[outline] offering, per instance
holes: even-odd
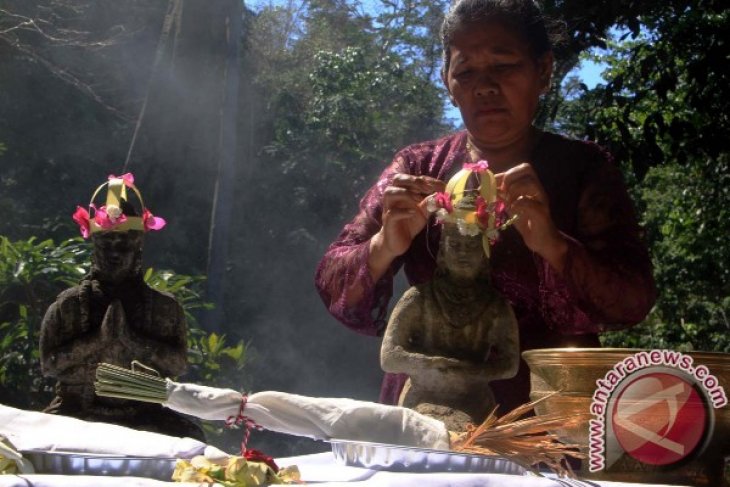
[[[524,405],[499,419],[493,411],[482,425],[459,432],[448,431],[444,423],[403,407],[391,406],[344,398],[316,398],[278,392],[260,392],[247,396],[231,389],[222,389],[177,382],[107,364],[99,364],[95,386],[97,395],[157,403],[179,412],[210,420],[219,420],[322,440],[345,440],[386,444],[428,449],[503,456],[523,465],[533,465],[541,461],[562,475],[571,472],[564,461],[566,456],[581,458],[577,445],[563,444],[552,434],[547,432],[558,424],[563,425],[586,419],[576,416],[552,415],[519,419],[533,408],[534,403]]]
[[[10,441],[0,434],[0,475],[5,474],[33,473],[34,471],[32,464],[28,460],[24,458],[22,454],[15,449]]]

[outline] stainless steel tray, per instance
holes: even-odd
[[[37,473],[65,475],[135,476],[170,481],[175,467],[176,459],[168,458],[131,457],[127,456],[94,454],[70,452],[52,452],[31,450],[22,452],[23,456],[31,462]]]
[[[341,463],[346,465],[378,470],[383,470],[399,472],[451,472],[474,473],[496,473],[518,475],[523,475],[531,473],[528,469],[508,459],[501,457],[461,453],[448,451],[406,447],[393,445],[332,439],[330,441],[335,458]]]

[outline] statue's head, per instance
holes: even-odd
[[[116,231],[96,232],[91,235],[93,244],[92,259],[93,272],[99,280],[110,283],[120,283],[140,275],[142,271],[142,255],[144,234],[142,231],[130,230],[128,231]]]
[[[463,168],[449,180],[444,193],[435,193],[427,198],[425,208],[443,224],[441,247],[450,254],[457,253],[459,262],[466,263],[466,256],[463,255],[467,248],[474,250],[473,261],[478,261],[477,247],[484,253],[484,266],[488,268],[491,244],[497,239],[498,231],[504,229],[515,220],[508,217],[504,209],[504,203],[497,198],[496,178],[489,169],[486,161],[482,160],[475,163],[465,163]],[[465,277],[480,274],[477,270],[467,272],[449,255],[445,255],[450,260],[440,259],[439,268],[448,270],[452,275],[457,272]],[[455,251],[457,247],[464,250]]]
[[[487,275],[489,270],[489,261],[484,252],[482,235],[466,235],[460,232],[456,224],[444,224],[442,228],[441,240],[438,257],[438,266],[441,270],[446,272],[453,278],[460,280],[474,280]]]
[[[449,274],[452,278],[460,280],[474,280],[488,275],[489,267],[489,261],[484,249],[483,234],[477,225],[465,229],[463,223],[443,222],[439,251],[437,261],[438,267]],[[476,204],[476,197],[469,194],[459,199],[454,208],[458,212],[473,212]]]

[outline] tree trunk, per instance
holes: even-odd
[[[206,315],[206,329],[210,331],[220,331],[223,311],[225,279],[234,192],[237,140],[240,51],[242,28],[242,0],[228,0],[228,13],[226,17],[227,51],[224,79],[224,92],[221,110],[221,120],[218,171],[215,188],[209,235],[208,254],[208,288],[207,299],[216,306]]]

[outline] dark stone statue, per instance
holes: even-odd
[[[97,363],[104,362],[129,368],[133,359],[155,369],[164,377],[173,377],[183,373],[187,366],[186,322],[182,308],[172,295],[153,290],[143,281],[142,268],[143,231],[105,231],[92,234],[93,248],[91,273],[77,285],[62,292],[48,309],[42,323],[40,346],[43,375],[57,378],[56,397],[46,411],[93,421],[102,421],[177,436],[186,436],[205,440],[199,425],[159,405],[95,396],[93,385]]]
[[[399,404],[440,419],[453,431],[464,431],[467,423],[480,424],[495,405],[495,400],[488,384],[491,380],[510,378],[516,374],[519,362],[518,327],[511,306],[491,285],[489,275],[489,262],[482,248],[482,236],[461,236],[455,224],[444,224],[435,274],[432,280],[408,289],[396,305],[388,323],[381,350],[381,364],[384,371],[408,374],[409,378],[401,395]]]

